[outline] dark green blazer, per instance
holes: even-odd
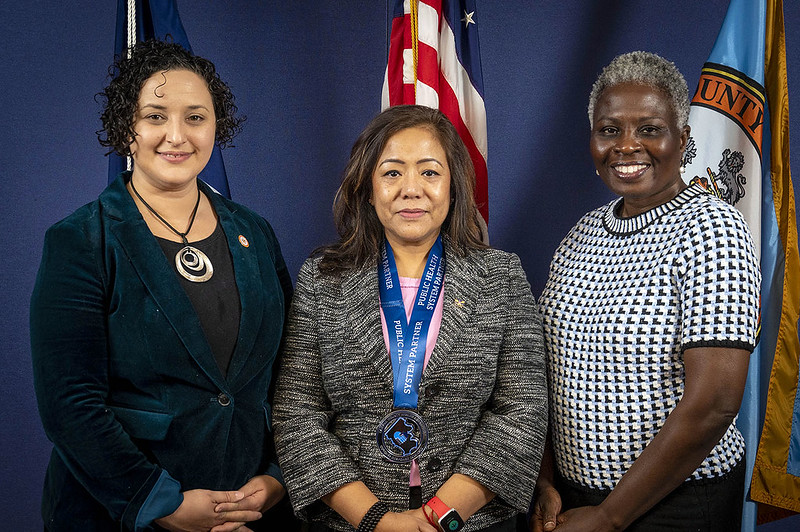
[[[201,182],[200,188],[210,199],[228,241],[241,303],[239,335],[226,379],[219,370],[195,312],[172,267],[138,211],[124,184],[129,174],[123,174],[95,200],[47,230],[43,256],[31,302],[31,338],[35,388],[44,429],[54,448],[46,475],[42,506],[45,525],[49,530],[149,530],[152,519],[171,513],[182,498],[178,492],[198,488],[218,490],[236,490],[257,474],[269,474],[283,481],[272,448],[269,398],[273,364],[280,343],[292,286],[277,240],[269,224],[257,214],[218,195]]]

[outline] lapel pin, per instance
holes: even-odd
[[[465,302],[465,300],[454,299],[454,304],[458,307],[463,307]]]
[[[247,238],[240,234],[238,237],[238,239],[241,245],[246,248],[249,247],[249,242],[247,239]]]

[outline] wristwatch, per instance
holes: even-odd
[[[461,517],[455,509],[449,507],[441,501],[438,497],[434,496],[425,504],[438,516],[438,523],[441,529],[446,532],[451,531],[460,531],[464,526],[464,522]]]

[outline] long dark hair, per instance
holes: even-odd
[[[487,246],[482,242],[477,208],[474,199],[475,171],[466,147],[449,119],[438,110],[423,106],[405,105],[391,107],[376,116],[360,134],[354,145],[333,205],[334,219],[340,239],[337,243],[320,248],[314,252],[323,256],[319,264],[320,272],[335,273],[361,267],[369,262],[377,260],[384,238],[384,229],[373,207],[369,202],[372,192],[372,176],[381,153],[390,137],[405,129],[418,127],[430,130],[437,138],[446,154],[451,178],[450,192],[451,206],[441,230],[457,254],[465,255],[472,249],[482,249]]]

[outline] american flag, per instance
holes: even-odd
[[[387,68],[383,87],[382,108],[403,104],[418,104],[440,109],[453,123],[471,155],[476,173],[475,199],[483,218],[488,222],[487,132],[475,4],[475,0],[392,0],[393,6]]]

